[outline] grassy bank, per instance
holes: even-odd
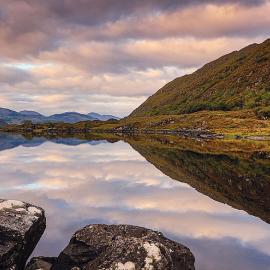
[[[231,138],[239,136],[247,138],[260,139],[268,139],[270,132],[270,120],[258,118],[255,111],[249,110],[243,110],[241,111],[230,111],[226,112],[222,111],[202,111],[189,114],[173,115],[167,115],[140,117],[125,118],[119,121],[109,121],[105,122],[97,121],[89,121],[72,124],[62,123],[47,123],[38,124],[26,123],[22,125],[11,125],[2,127],[2,131],[8,132],[25,133],[31,133],[38,136],[54,134],[56,135],[69,134],[98,132],[117,133],[158,133],[175,132],[181,136],[181,132],[185,132],[192,137],[192,134],[221,134],[226,137]]]
[[[175,115],[167,115],[155,116],[139,117],[127,118],[113,124],[107,123],[92,129],[97,130],[117,130],[121,131],[121,128],[129,128],[141,131],[146,130],[155,130],[153,131],[166,130],[199,130],[217,134],[222,134],[229,137],[232,136],[266,136],[270,135],[270,120],[259,119],[254,111],[250,110],[244,110],[242,111],[230,111],[226,112],[222,111],[202,111],[189,114]]]

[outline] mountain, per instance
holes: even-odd
[[[270,38],[264,42],[260,44],[252,44],[239,51],[235,51],[207,64],[192,74],[177,78],[167,84],[150,97],[140,106],[136,110],[131,113],[130,117],[157,115],[174,115],[186,113],[191,113],[204,110],[217,110],[226,111],[248,109],[253,109],[263,116],[270,117]]]
[[[19,114],[21,115],[35,117],[45,117],[43,115],[37,112],[33,111],[32,111],[22,110],[24,111],[20,111]]]
[[[21,115],[21,114],[15,111],[3,108],[0,108],[0,119],[3,123],[4,122],[8,124],[10,123],[14,123],[16,124],[21,122],[25,120],[25,116]]]
[[[0,127],[6,126],[8,124],[6,122],[0,119]]]
[[[59,122],[71,123],[75,123],[83,121],[92,121],[96,120],[105,121],[111,119],[120,119],[116,117],[111,115],[102,115],[94,113],[91,113],[87,115],[75,112],[67,112],[59,114],[55,114],[47,117],[37,112],[33,111],[28,111],[26,110],[18,112],[3,108],[0,108],[0,126],[2,126],[6,124],[20,124],[24,122],[25,121],[30,121],[34,123]]]
[[[120,120],[120,118],[112,115],[103,115],[96,113],[92,112],[88,114],[87,115],[101,121],[105,121],[113,119],[116,120]]]
[[[16,112],[8,109],[2,108],[0,108],[0,115],[4,117],[10,117],[19,116],[19,113]]]
[[[60,114],[55,114],[53,115],[48,117],[47,120],[50,122],[61,122],[70,123],[74,123],[82,121],[91,121],[96,120],[95,118],[82,114],[74,112],[68,112]]]

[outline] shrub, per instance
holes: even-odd
[[[269,119],[270,117],[270,107],[264,107],[266,108],[261,108],[256,111],[257,117],[260,119]]]
[[[261,63],[267,61],[268,60],[268,56],[266,55],[261,54],[261,55],[256,56],[256,61],[257,63]]]
[[[212,102],[205,102],[203,103],[191,104],[182,112],[187,113],[191,113],[204,110],[214,111],[217,110],[227,111],[231,110],[232,106],[226,103],[222,102],[216,102],[218,103]]]

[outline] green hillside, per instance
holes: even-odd
[[[233,52],[207,64],[192,74],[177,78],[160,89],[157,93],[150,97],[129,116],[129,117],[163,115],[173,115],[196,112],[198,111],[209,110],[213,111],[218,110],[226,111],[248,109],[254,109],[260,118],[266,118],[270,116],[270,38],[261,44],[253,44],[239,51]]]

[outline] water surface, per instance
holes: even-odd
[[[196,256],[196,270],[225,270],[245,269],[270,270],[270,231],[268,207],[266,198],[257,198],[266,188],[268,163],[249,161],[240,164],[248,171],[250,165],[263,180],[262,190],[257,192],[250,189],[247,194],[241,185],[238,192],[231,198],[228,190],[223,191],[217,183],[211,184],[212,179],[222,178],[224,174],[218,174],[222,164],[222,170],[232,164],[241,167],[233,158],[209,157],[205,158],[196,153],[190,152],[186,153],[163,149],[159,152],[155,147],[132,145],[122,141],[110,143],[105,140],[86,141],[78,139],[55,139],[50,141],[40,138],[28,140],[18,135],[0,135],[0,158],[1,178],[0,197],[27,201],[42,207],[46,210],[47,228],[33,255],[56,256],[65,246],[75,231],[85,225],[92,223],[121,224],[133,224],[162,231],[165,235],[188,246]],[[196,185],[199,175],[202,179],[203,186]],[[185,168],[193,164],[184,174],[181,167],[184,163]],[[208,165],[202,169],[198,161]],[[230,167],[230,177],[236,171]],[[239,197],[240,190],[244,195]],[[254,206],[262,204],[258,209]],[[201,168],[198,172],[195,167]],[[245,198],[251,203],[246,203]],[[191,179],[193,173],[195,178]]]

